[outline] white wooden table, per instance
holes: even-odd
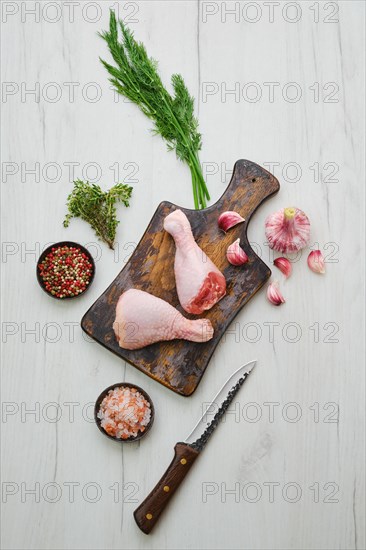
[[[365,2],[208,2],[159,0],[135,2],[2,2],[2,280],[2,546],[7,549],[188,549],[364,549],[364,392],[363,277],[364,175],[363,168],[364,82],[363,58]],[[250,225],[249,235],[265,262],[273,262],[264,238],[264,220],[273,210],[290,205],[301,207],[312,220],[312,246],[323,250],[327,260],[325,277],[308,271],[305,254],[295,263],[293,277],[282,286],[287,303],[279,309],[267,303],[264,289],[243,309],[216,352],[196,393],[187,399],[175,395],[83,336],[79,324],[82,315],[122,268],[161,199],[193,207],[188,169],[167,152],[162,141],[148,133],[149,123],[135,107],[114,96],[97,56],[107,57],[106,48],[96,33],[107,27],[109,7],[117,8],[157,60],[165,83],[173,72],[181,72],[196,99],[203,140],[201,159],[213,202],[223,193],[236,159],[247,158],[267,167],[281,181],[280,193],[260,208]],[[232,371],[252,358],[259,359],[255,371],[155,531],[147,538],[135,525],[132,513],[171,461],[174,442],[185,437],[207,402]],[[104,387],[123,380],[143,386],[156,404],[156,422],[150,435],[139,444],[121,446],[102,437],[92,421],[92,404]],[[97,181],[104,189],[123,179],[134,187],[131,209],[119,208],[118,246],[114,254],[97,241],[88,225],[76,219],[67,230],[62,227],[66,198],[76,177]],[[35,278],[36,259],[47,243],[71,239],[89,246],[97,261],[97,275],[90,291],[78,300],[60,304],[40,291]]]

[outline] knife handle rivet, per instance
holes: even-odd
[[[147,520],[151,520],[153,516],[151,515],[153,514],[150,513],[146,514],[146,518]]]
[[[184,465],[188,462],[187,461],[185,458],[182,458],[180,461],[181,464]]]
[[[163,487],[164,492],[169,492],[170,488],[170,487],[166,485],[166,486]]]

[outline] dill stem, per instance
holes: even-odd
[[[192,150],[192,146],[188,142],[184,133],[175,115],[166,99],[164,93],[162,95],[164,102],[172,117],[174,126],[180,134],[189,152],[189,160],[188,162],[191,168],[192,176],[192,181],[194,198],[195,209],[206,208],[206,202],[205,197],[210,198],[202,173],[197,154]],[[197,193],[199,197],[199,201],[197,203]],[[193,176],[192,168],[193,170],[196,176]],[[198,193],[196,192],[198,187]]]
[[[199,204],[197,190],[197,184],[196,177],[193,166],[190,164],[191,177],[192,181],[192,186],[194,201],[195,209],[199,209]]]
[[[198,199],[197,203],[197,207],[195,204],[195,209],[201,209],[206,207],[206,202],[203,190],[201,183],[201,177],[200,173],[197,172],[197,168],[193,162],[191,165],[190,163],[192,177],[192,181],[194,179],[196,186]]]

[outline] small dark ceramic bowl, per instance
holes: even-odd
[[[98,428],[105,436],[114,441],[123,443],[128,442],[134,442],[139,440],[147,434],[150,430],[153,424],[155,416],[155,412],[153,403],[150,397],[143,389],[138,386],[134,384],[122,382],[122,383],[113,384],[105,389],[99,396],[96,401],[94,409],[94,417],[96,424]],[[100,409],[100,405],[110,390],[117,388],[118,387],[124,387],[133,388],[140,392],[143,396],[150,404],[151,413],[151,417],[149,423],[146,427],[144,432],[140,432],[136,437],[131,437],[127,439],[120,439],[115,437],[108,434],[101,425],[101,421],[97,415]]]
[[[53,298],[61,301],[76,298],[85,294],[90,287],[93,281],[95,274],[95,264],[92,256],[88,250],[80,244],[70,241],[61,241],[50,246],[43,251],[37,262],[36,271],[38,283],[45,293]],[[85,254],[92,265],[92,273],[90,278],[89,283],[84,291],[74,296],[67,296],[63,298],[59,298],[55,295],[54,295],[45,288],[45,284],[40,274],[39,269],[39,265],[46,257],[52,250],[52,248],[57,248],[63,246],[75,247],[81,250]]]

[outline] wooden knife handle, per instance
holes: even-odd
[[[160,516],[178,487],[183,480],[198,456],[199,452],[187,444],[179,442],[175,446],[175,455],[170,465],[160,480],[155,487],[135,511],[134,516],[136,522],[139,527],[145,534],[149,534],[158,520]]]

